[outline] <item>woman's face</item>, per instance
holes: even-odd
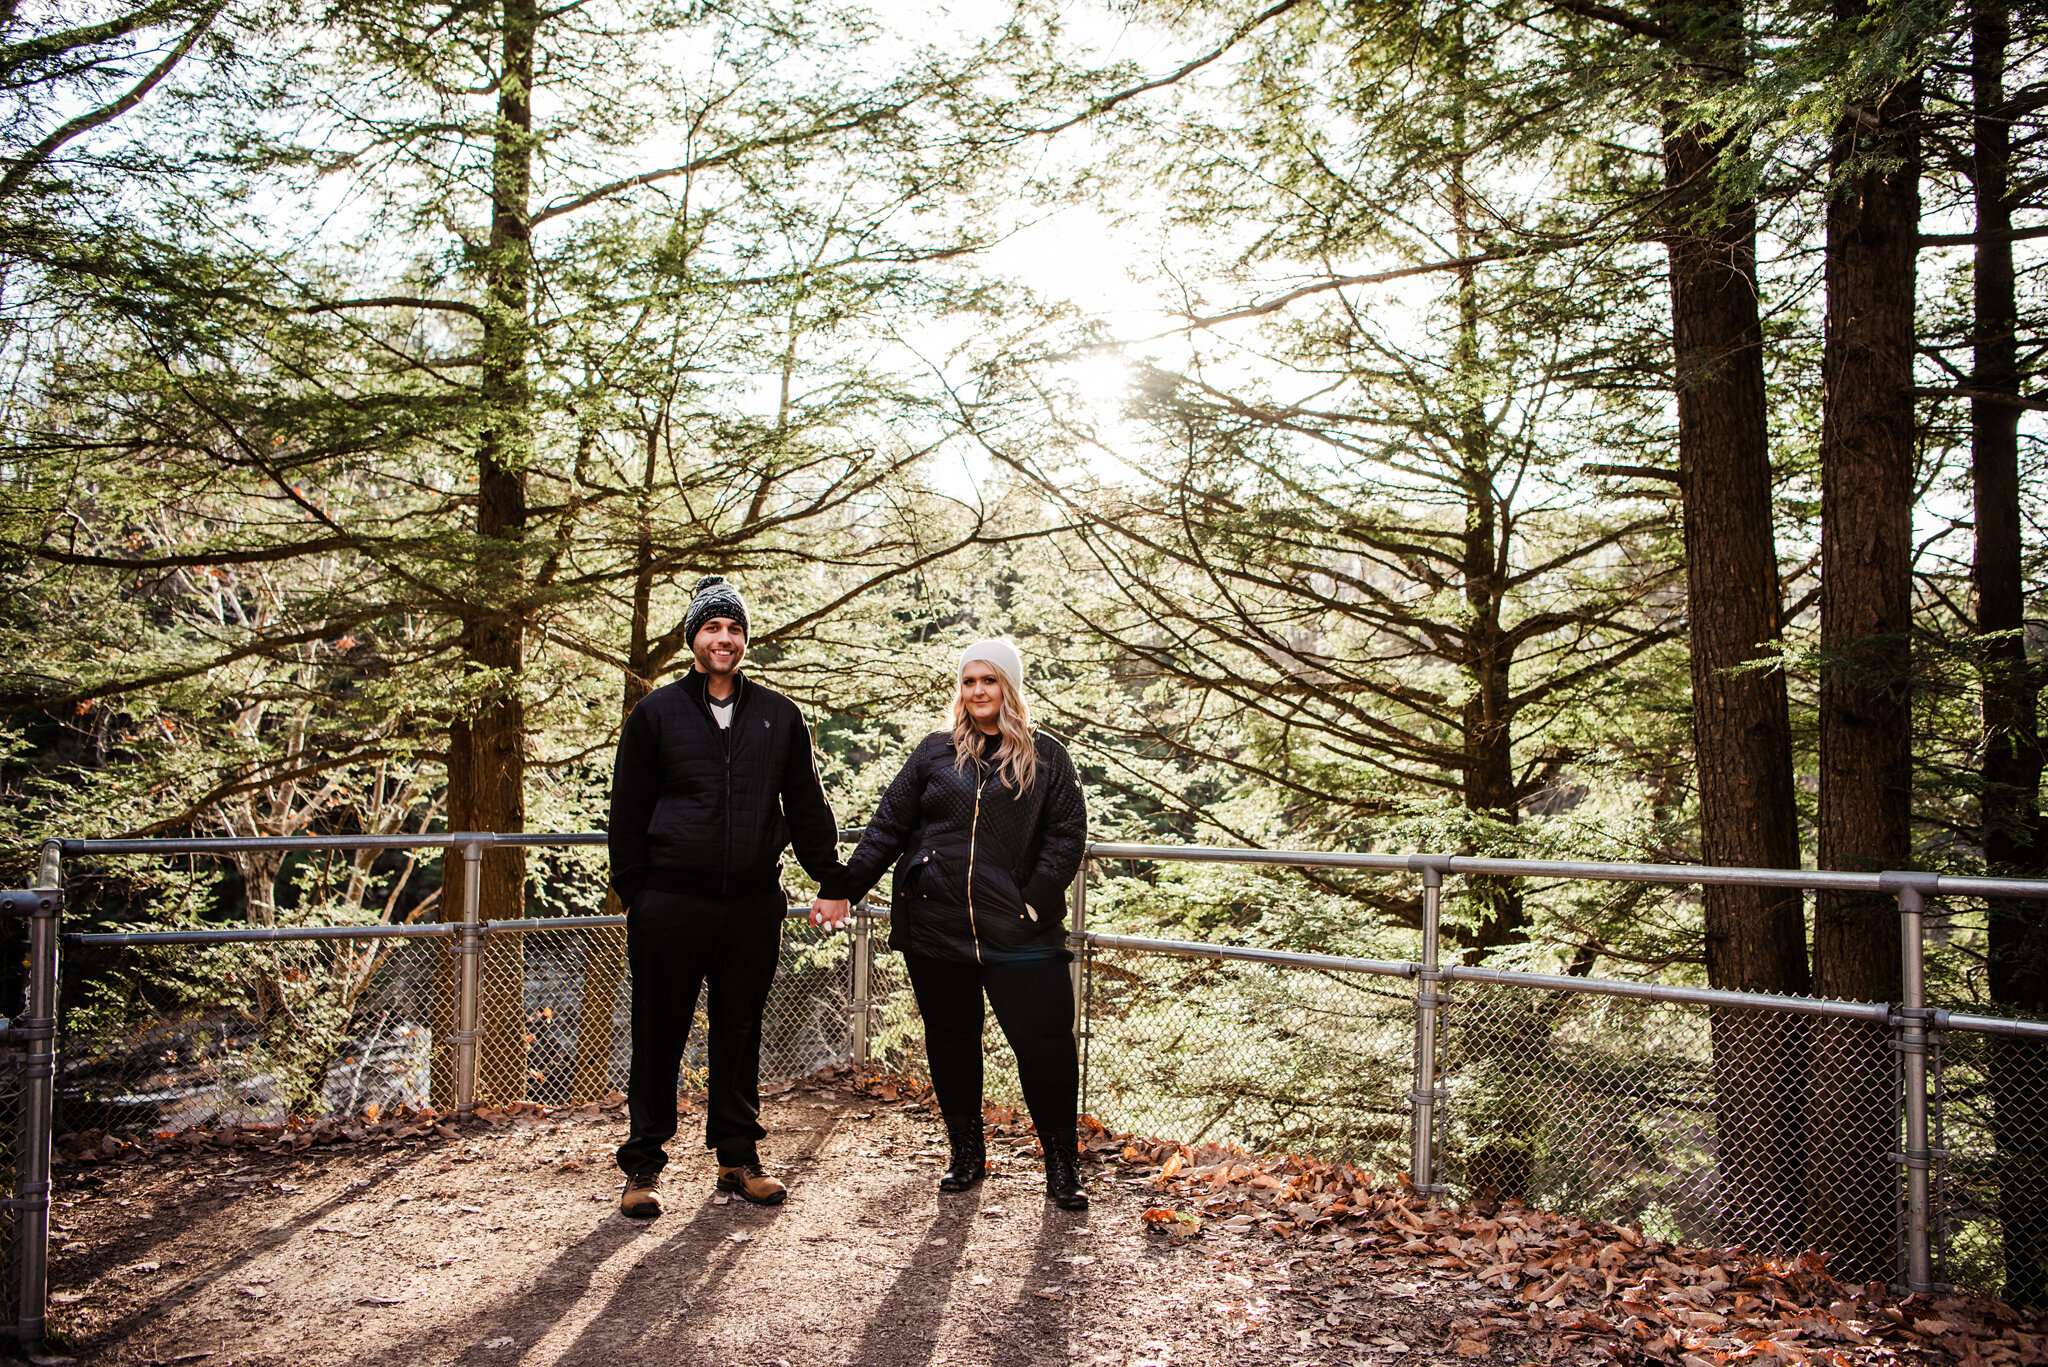
[[[963,667],[960,682],[961,704],[978,729],[986,733],[997,732],[1002,702],[1001,681],[996,666],[984,661],[972,661]]]

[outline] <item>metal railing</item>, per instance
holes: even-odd
[[[1510,1032],[1489,1043],[1483,1017],[1460,1023],[1448,989],[1458,986],[1705,1010],[1717,1053],[1729,1039],[1754,1052],[1768,1028],[1746,1024],[1758,1020],[1837,1022],[1858,1033],[1846,1047],[1865,1078],[1887,1054],[1893,1058],[1887,1152],[1849,1156],[1861,1173],[1878,1161],[1903,1171],[1890,1196],[1898,1223],[1897,1279],[1911,1292],[1934,1290],[1933,1243],[1939,1140],[1938,1074],[1929,1071],[1947,1031],[2048,1043],[2048,1024],[1931,1009],[1926,1000],[1924,915],[1929,896],[2048,898],[2048,882],[1910,873],[1856,873],[1335,852],[1244,850],[1099,842],[1091,845],[1071,897],[1075,1027],[1083,1052],[1085,1100],[1095,1039],[1109,1020],[1095,975],[1114,956],[1190,960],[1212,966],[1405,981],[1412,1056],[1404,1095],[1406,1175],[1420,1191],[1445,1193],[1446,1039],[1462,1030],[1463,1066],[1518,1078]],[[452,1100],[462,1116],[477,1109],[484,948],[497,937],[577,931],[593,946],[601,933],[615,955],[621,915],[480,920],[478,862],[492,846],[546,847],[601,844],[604,834],[508,835],[457,832],[434,835],[50,842],[43,847],[36,890],[0,894],[0,912],[30,917],[29,978],[23,1012],[0,1039],[21,1095],[8,1252],[15,1337],[32,1346],[42,1337],[61,942],[84,948],[439,941],[452,956]],[[1884,894],[1898,904],[1904,972],[1898,1003],[1831,1001],[1661,984],[1509,971],[1444,962],[1438,942],[1444,879],[1453,875],[1663,884],[1762,886]],[[359,851],[403,848],[459,850],[465,864],[459,920],[432,925],[282,926],[58,935],[66,857],[216,855],[256,851]],[[1354,870],[1415,877],[1423,888],[1419,959],[1398,961],[1103,933],[1088,926],[1089,871],[1101,861],[1182,862]],[[910,1062],[904,1012],[884,1005],[908,997],[902,984],[885,991],[873,927],[888,911],[864,904],[855,909],[839,993],[845,1060]],[[603,1031],[612,1019],[585,1016],[578,1029]]]

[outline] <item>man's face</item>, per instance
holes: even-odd
[[[733,618],[713,617],[700,627],[691,643],[697,669],[715,678],[729,676],[740,667],[746,648],[746,632]]]

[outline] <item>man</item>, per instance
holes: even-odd
[[[826,899],[838,895],[837,827],[817,773],[808,733],[795,703],[743,675],[749,616],[737,590],[718,575],[699,581],[683,625],[695,667],[683,678],[650,692],[627,718],[617,753],[609,820],[610,879],[628,910],[627,938],[632,980],[632,1047],[628,1097],[630,1132],[616,1159],[626,1176],[620,1210],[629,1218],[650,1219],[662,1213],[657,1178],[668,1160],[662,1145],[676,1133],[678,1078],[700,984],[708,984],[709,1068],[706,1146],[716,1151],[717,1187],[758,1204],[780,1204],[787,1191],[759,1162],[758,1062],[762,1014],[777,961],[786,900],[779,879],[781,854],[789,844]]]

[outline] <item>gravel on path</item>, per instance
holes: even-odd
[[[52,1346],[86,1365],[195,1363],[195,1367],[322,1367],[356,1363],[752,1367],[1074,1363],[1102,1367],[1335,1367],[1339,1364],[1608,1360],[1505,1331],[1479,1344],[1448,1329],[1506,1306],[1466,1276],[1426,1269],[1370,1277],[1336,1252],[1312,1251],[1253,1230],[1167,1237],[1143,1221],[1149,1186],[1107,1165],[1088,1168],[1093,1209],[1069,1214],[1048,1204],[1030,1140],[994,1141],[999,1173],[971,1194],[938,1196],[943,1133],[923,1107],[810,1083],[769,1100],[764,1161],[792,1187],[786,1205],[761,1209],[713,1192],[711,1159],[680,1139],[663,1186],[668,1213],[646,1224],[620,1218],[612,1151],[624,1129],[616,1115],[502,1116],[439,1136],[292,1152],[159,1149],[153,1156],[58,1170],[52,1274]]]

